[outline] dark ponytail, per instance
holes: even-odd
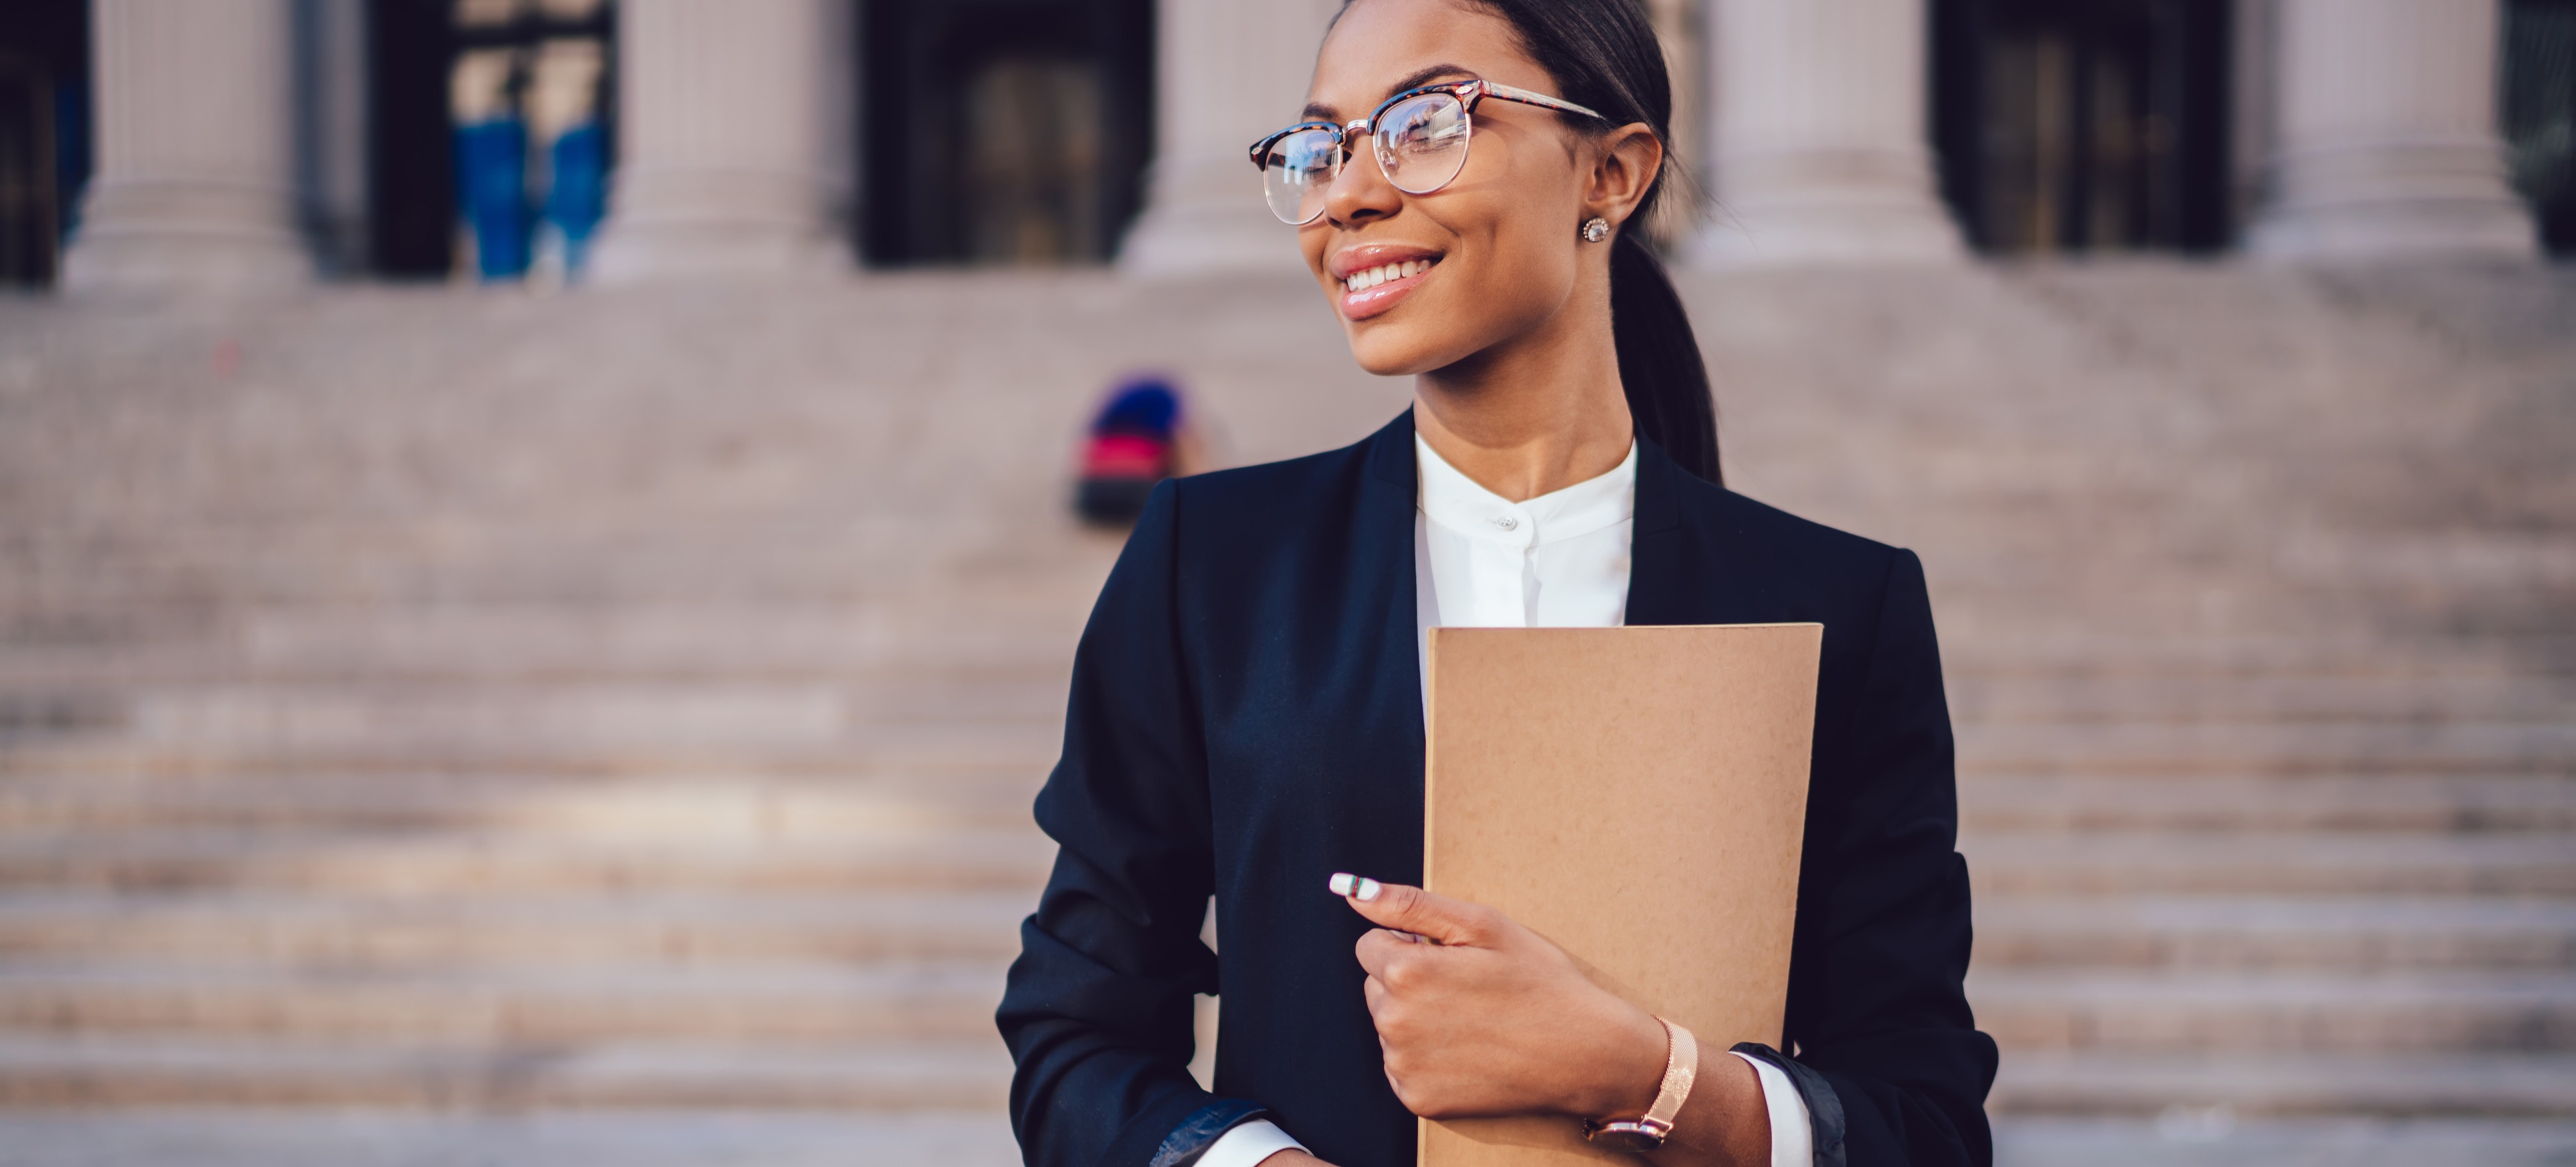
[[[1662,51],[1641,0],[1460,0],[1462,5],[1491,13],[1513,26],[1525,52],[1555,80],[1558,96],[1604,114],[1611,126],[1645,122],[1666,145],[1665,165],[1611,246],[1611,304],[1619,373],[1639,433],[1666,450],[1683,468],[1712,483],[1722,484],[1714,407],[1707,372],[1685,309],[1642,231],[1677,164],[1671,152],[1672,90]]]
[[[1713,484],[1723,485],[1712,389],[1686,312],[1661,263],[1636,231],[1622,231],[1614,241],[1610,273],[1614,342],[1625,395],[1639,432],[1660,446],[1683,468]]]

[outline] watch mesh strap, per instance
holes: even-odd
[[[1655,1100],[1642,1121],[1662,1132],[1670,1130],[1695,1082],[1699,1061],[1699,1053],[1695,1037],[1685,1028],[1666,1019],[1658,1018],[1668,1032],[1668,1063]]]
[[[1699,1063],[1699,1049],[1695,1038],[1687,1029],[1659,1016],[1655,1019],[1666,1029],[1668,1042],[1667,1063],[1658,1091],[1646,1114],[1635,1120],[1608,1121],[1586,1120],[1582,1128],[1587,1139],[1626,1150],[1641,1152],[1656,1149],[1670,1133],[1696,1079]]]

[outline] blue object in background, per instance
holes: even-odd
[[[1179,396],[1167,381],[1153,377],[1143,377],[1124,383],[1104,406],[1092,425],[1093,434],[1125,433],[1151,436],[1160,439],[1171,438],[1180,409]]]
[[[530,261],[530,228],[526,188],[527,129],[524,121],[516,118],[501,118],[458,127],[456,134],[460,212],[474,232],[478,272],[485,281],[516,279],[524,274]]]
[[[603,128],[597,122],[586,122],[568,129],[556,138],[550,149],[551,185],[546,202],[545,216],[561,233],[565,243],[565,267],[568,275],[577,275],[583,266],[587,243],[605,212],[606,141]]]

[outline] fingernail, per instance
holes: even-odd
[[[1359,881],[1357,877],[1349,873],[1335,873],[1328,879],[1328,887],[1332,894],[1347,897],[1352,895]]]
[[[1373,879],[1362,878],[1358,880],[1356,890],[1352,893],[1353,897],[1363,902],[1372,901],[1377,898],[1383,886]]]

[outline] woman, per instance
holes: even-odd
[[[1417,378],[1414,408],[1365,442],[1328,454],[1167,482],[1156,489],[1100,599],[1076,657],[1063,758],[1036,803],[1039,822],[1062,846],[998,1016],[1018,1065],[1011,1106],[1027,1160],[1037,1164],[1395,1167],[1415,1161],[1415,1116],[1557,1114],[1668,1164],[1985,1163],[1991,1156],[1981,1105],[1996,1058],[1960,991],[1969,949],[1968,884],[1956,852],[1951,741],[1924,581],[1914,556],[1795,519],[1721,489],[1706,377],[1681,306],[1637,232],[1661,189],[1671,94],[1657,43],[1633,0],[1354,0],[1326,36],[1303,122],[1254,146],[1271,208],[1290,223],[1363,368]],[[1434,624],[1821,623],[1826,626],[1784,1049],[1711,1050],[1590,983],[1553,946],[1494,911],[1421,893],[1421,629]],[[1191,1080],[1191,996],[1223,990],[1214,1095]],[[1677,1094],[1665,1069],[1699,1054],[1697,1081]],[[1217,953],[1199,936],[1212,894]]]

